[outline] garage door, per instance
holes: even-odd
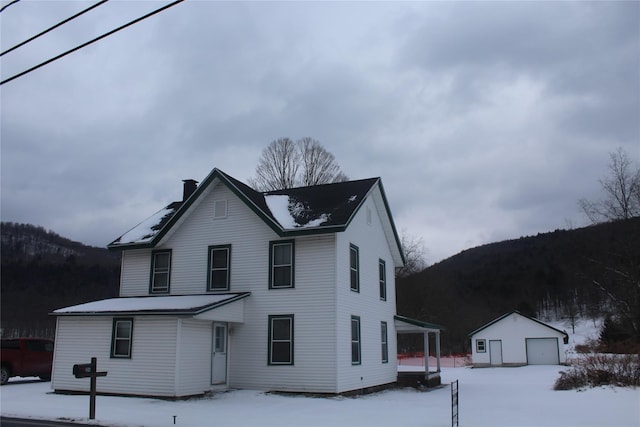
[[[531,365],[554,365],[559,364],[558,342],[557,338],[526,338],[527,356],[527,363]]]

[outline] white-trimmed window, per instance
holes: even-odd
[[[275,241],[270,242],[269,269],[269,288],[273,289],[282,288],[294,288],[294,251],[295,249],[293,240]]]
[[[208,291],[222,291],[229,290],[230,280],[231,245],[218,245],[209,247],[208,272]]]
[[[484,339],[477,339],[476,342],[476,352],[481,353],[487,352],[486,351],[486,340]]]
[[[285,315],[269,315],[268,340],[269,344],[268,355],[268,365],[294,365],[294,314],[287,314]]]
[[[386,293],[387,292],[386,285],[386,265],[384,260],[380,259],[379,260],[379,283],[380,299],[384,301],[386,301],[387,296]]]
[[[382,321],[381,324],[381,359],[382,363],[388,363],[389,359],[388,352],[388,339],[387,326],[387,322]]]
[[[359,292],[359,249],[355,244],[350,244],[350,289],[355,292]]]
[[[361,341],[360,316],[351,316],[351,359],[352,365],[357,365],[361,364]]]
[[[111,358],[131,358],[132,350],[133,326],[133,318],[114,318],[113,321],[112,335],[111,354]]]
[[[171,250],[161,250],[152,252],[151,274],[150,283],[150,293],[169,293],[170,289],[171,252]]]

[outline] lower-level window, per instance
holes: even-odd
[[[388,363],[388,343],[387,326],[387,322],[382,321],[384,322],[381,322],[381,357],[382,363]]]
[[[356,316],[351,316],[351,360],[352,364],[357,365],[361,364],[361,340],[360,321],[360,317]]]
[[[486,340],[484,339],[477,339],[476,342],[476,352],[481,353],[487,352],[486,351]]]
[[[294,314],[288,314],[284,315],[269,315],[269,338],[268,361],[269,365],[293,365],[294,359]]]
[[[112,335],[111,356],[113,358],[131,358],[132,351],[133,319],[129,318],[114,318],[113,323]]]

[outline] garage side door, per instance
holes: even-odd
[[[530,365],[555,365],[559,364],[559,359],[558,342],[557,338],[526,338],[527,358],[527,363]]]

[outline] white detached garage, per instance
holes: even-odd
[[[564,346],[568,341],[568,334],[538,320],[515,311],[506,314],[488,323],[469,334],[472,346],[472,364],[477,367],[488,366],[497,366],[546,365],[564,364],[566,360]]]

